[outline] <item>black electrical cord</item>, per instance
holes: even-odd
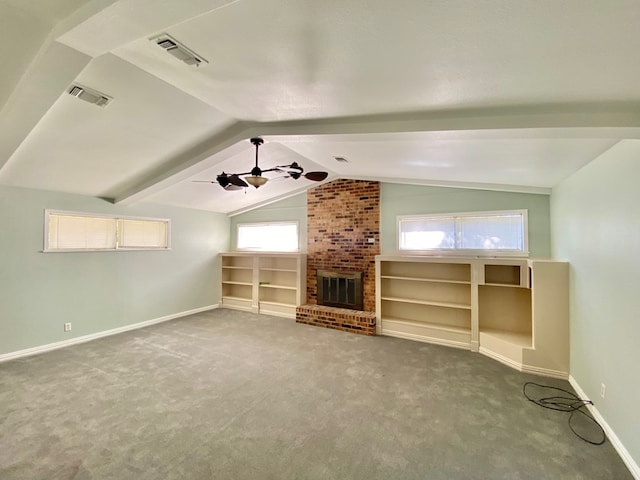
[[[606,435],[603,428],[587,410],[587,405],[593,405],[592,400],[581,399],[572,392],[561,388],[543,385],[533,382],[526,382],[523,387],[523,394],[529,401],[537,405],[548,409],[571,413],[568,422],[569,427],[574,434],[584,441],[593,445],[601,445],[605,443]],[[601,440],[595,441],[586,438],[575,430],[572,421],[576,413],[582,414],[599,428],[602,435]],[[527,387],[532,385],[554,393],[552,396],[537,398],[532,398],[527,392]],[[566,396],[557,394],[560,392]]]

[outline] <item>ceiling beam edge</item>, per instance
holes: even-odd
[[[175,157],[134,186],[114,195],[114,203],[130,204],[162,190],[211,166],[211,162],[204,162],[207,158],[253,136],[357,134],[440,131],[536,129],[563,128],[617,128],[640,127],[640,105],[611,103],[601,104],[562,105],[535,107],[452,110],[436,112],[412,112],[401,114],[389,114],[290,121],[266,122],[237,122],[221,132],[217,133],[201,144]],[[486,184],[479,185],[462,183],[450,185],[445,182],[428,181],[424,184],[445,186],[549,194],[550,188]]]
[[[263,135],[291,135],[385,133],[498,129],[496,130],[548,128],[608,128],[640,127],[640,105],[594,104],[569,106],[547,110],[535,108],[519,109],[515,108],[462,110],[452,111],[391,114],[275,122],[266,122],[259,124]]]
[[[162,190],[178,182],[210,167],[210,163],[205,163],[206,159],[255,134],[255,128],[252,123],[242,122],[236,122],[207,140],[175,157],[152,172],[143,180],[134,186],[112,196],[114,204],[121,204],[125,205],[133,203]]]

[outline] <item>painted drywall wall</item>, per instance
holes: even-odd
[[[225,215],[201,211],[152,205],[117,206],[96,198],[0,186],[0,354],[48,344],[182,312],[218,303],[219,268],[217,254],[229,246],[229,218]],[[168,251],[142,251],[55,253],[43,253],[44,209],[168,218],[172,221],[172,249]],[[72,332],[65,333],[62,327],[65,322],[72,322]]]
[[[549,196],[545,195],[451,188],[381,183],[380,200],[381,217],[380,228],[380,245],[382,254],[396,254],[396,219],[398,215],[480,211],[519,209],[528,209],[529,246],[532,257],[545,258],[550,257]],[[307,245],[306,206],[306,192],[263,207],[235,216],[231,218],[231,249],[236,243],[236,227],[238,223],[262,221],[275,221],[294,220],[299,222],[301,234],[301,246]]]
[[[528,213],[529,249],[531,257],[548,258],[550,254],[549,195],[530,194],[468,189],[382,183],[381,188],[381,254],[397,254],[397,216],[402,215],[441,213],[527,209]]]
[[[552,252],[555,257],[569,261],[571,276],[570,285],[571,375],[594,402],[596,407],[632,456],[636,464],[640,466],[640,421],[636,412],[640,391],[638,368],[640,364],[640,305],[638,301],[638,288],[640,284],[640,190],[637,183],[640,178],[640,140],[626,140],[619,143],[554,188],[551,197]],[[600,387],[603,382],[606,386],[605,399],[600,398]]]
[[[300,250],[302,252],[306,251],[307,239],[307,199],[306,192],[290,197],[241,214],[236,215],[231,218],[230,250],[234,250],[237,243],[237,225],[240,223],[265,222],[272,221],[297,221],[299,226]]]

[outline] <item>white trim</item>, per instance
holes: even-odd
[[[428,179],[395,178],[361,175],[354,176],[352,175],[339,175],[343,179],[350,179],[372,181],[377,181],[381,183],[428,186],[437,187],[495,191],[545,195],[550,196],[552,189],[548,187],[541,187],[520,185],[487,183]]]
[[[620,456],[632,475],[636,480],[640,480],[640,467],[636,462],[617,436],[613,430],[606,421],[595,406],[587,404],[588,410],[602,427],[608,439],[614,447],[617,452]],[[578,396],[583,399],[587,399],[588,397],[575,378],[571,374],[569,377],[569,382],[576,392]]]
[[[132,330],[138,329],[190,315],[219,308],[219,303],[211,305],[177,313],[149,320],[112,329],[66,340],[21,350],[4,354],[0,354],[0,362],[2,362],[42,353],[98,339],[104,337],[114,335]]]
[[[560,379],[563,380],[568,380],[568,375],[566,372],[555,370],[536,367],[523,364],[521,371],[525,373],[529,373],[542,376]]]
[[[471,349],[469,343],[452,340],[450,340],[434,337],[430,337],[391,330],[381,327],[381,335],[417,341],[419,342],[439,345],[467,350]]]
[[[135,251],[171,251],[171,219],[167,218],[145,217],[85,212],[70,211],[51,209],[44,209],[43,247],[42,253],[68,253],[91,252]],[[115,248],[74,248],[70,249],[62,248],[49,248],[49,228],[51,215],[97,218],[103,218],[115,220],[116,238]],[[120,235],[119,220],[155,221],[166,224],[166,246],[162,247],[120,247]]]
[[[479,353],[484,355],[503,364],[515,369],[521,372],[523,367],[522,363],[518,362],[507,357],[492,351],[480,345],[479,349]]]
[[[529,373],[537,375],[565,380],[569,378],[567,373],[561,371],[530,366],[514,360],[490,350],[484,347],[480,346],[478,352],[484,355],[519,371],[525,373]]]

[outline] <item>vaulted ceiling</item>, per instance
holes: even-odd
[[[261,188],[226,191],[214,182],[218,174],[246,172],[252,169],[256,154],[248,138],[263,136],[259,165],[264,169],[297,162],[308,171],[328,171],[330,180],[338,177],[543,193],[623,139],[640,137],[640,62],[636,61],[640,40],[640,5],[634,0],[513,1],[509,0],[180,0],[3,0],[0,6],[0,184],[102,197],[118,203],[149,202],[231,213],[243,211],[315,186],[309,179],[274,178]],[[205,60],[198,66],[189,65],[168,54],[154,39],[167,33]],[[105,108],[86,103],[66,92],[75,83],[114,98]]]

